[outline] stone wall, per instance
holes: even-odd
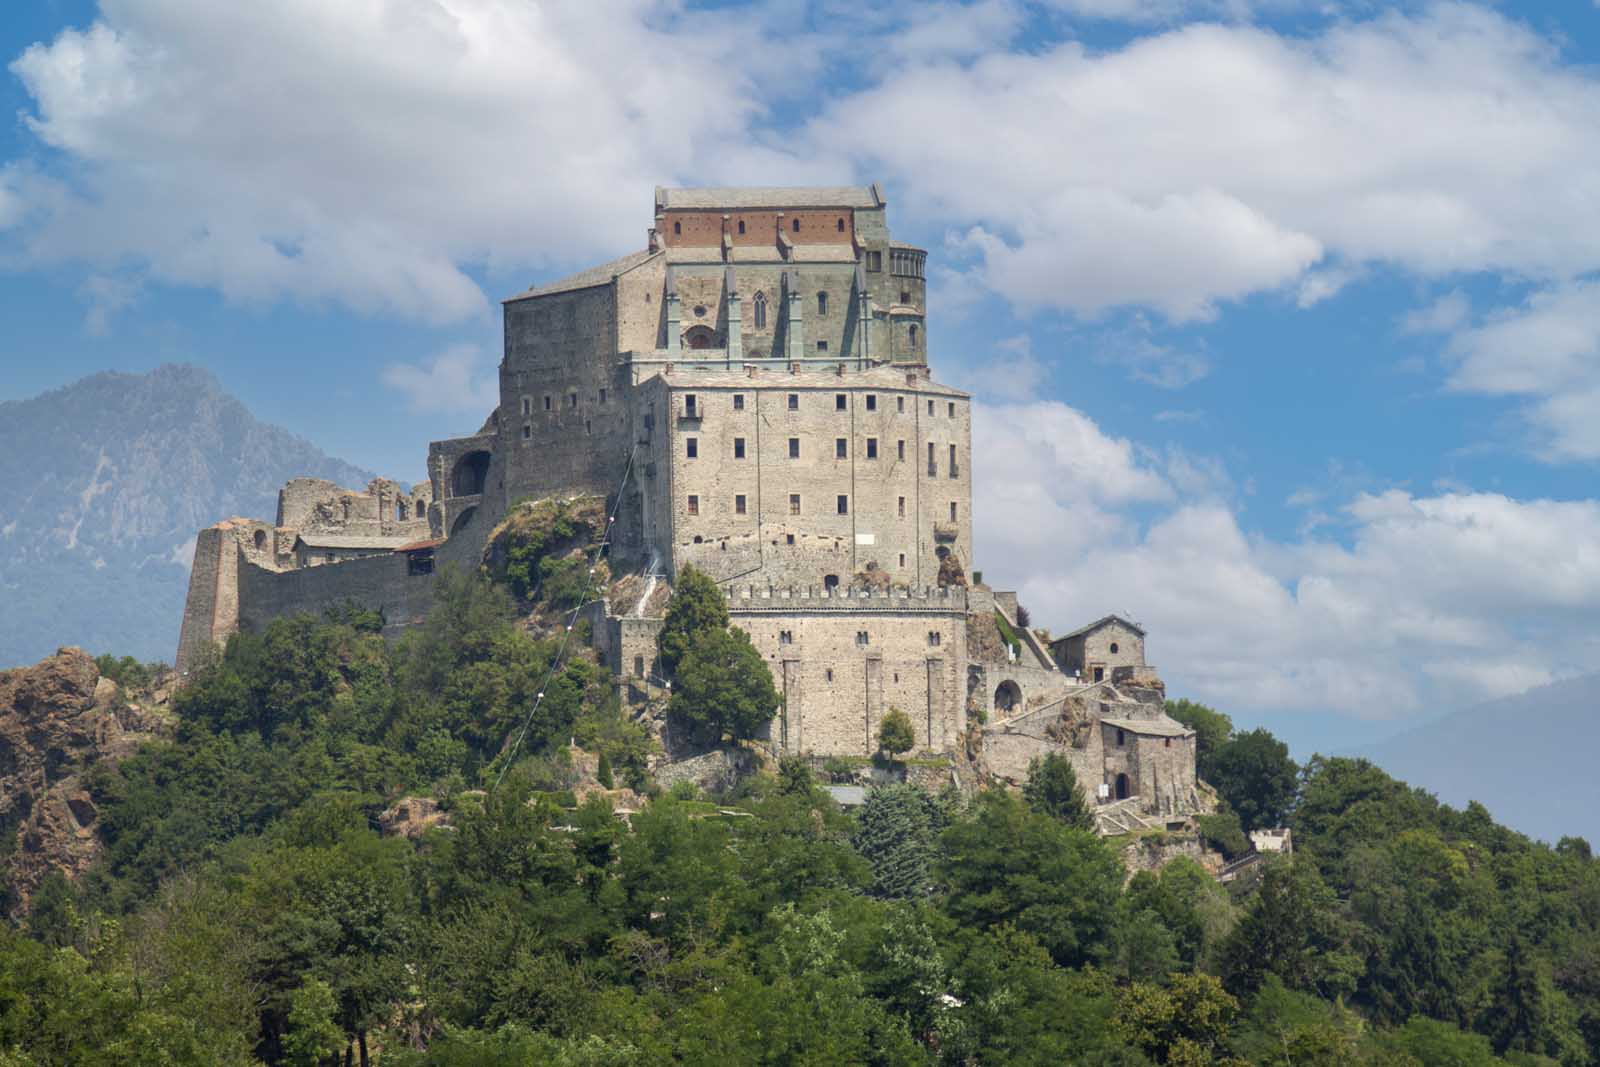
[[[259,631],[274,618],[301,612],[319,614],[348,602],[383,612],[385,620],[385,636],[393,638],[408,627],[422,622],[432,603],[434,575],[409,575],[406,555],[393,552],[328,566],[277,573],[246,562],[240,566],[238,576],[239,625]]]

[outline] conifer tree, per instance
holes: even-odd
[[[661,670],[669,678],[675,677],[679,665],[696,635],[724,629],[728,626],[729,616],[724,596],[710,576],[687,564],[678,574],[658,640]]]
[[[1094,818],[1079,786],[1071,763],[1061,754],[1053,752],[1030,761],[1028,777],[1023,792],[1029,807],[1038,813],[1048,815],[1071,827],[1086,830],[1094,829]]]

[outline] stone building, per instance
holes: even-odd
[[[1015,595],[967,585],[963,572],[972,565],[971,398],[934,379],[927,357],[925,251],[891,239],[882,189],[871,187],[658,189],[643,249],[505,300],[499,405],[475,435],[430,443],[427,482],[409,494],[392,482],[374,482],[364,494],[303,480],[284,488],[276,524],[233,519],[201,533],[178,660],[185,670],[203,645],[282,613],[355,600],[381,609],[391,630],[424,616],[437,563],[478,564],[490,530],[517,500],[602,496],[617,514],[609,540],[613,571],[667,582],[687,564],[709,573],[727,592],[731,616],[767,658],[785,700],[770,740],[782,752],[867,755],[889,708],[907,712],[924,752],[953,752],[979,723],[1005,721],[1061,704],[1094,671],[1143,670],[1143,631],[1113,616],[1051,646],[1022,625]],[[628,693],[647,691],[655,675],[656,616],[647,597],[588,606],[597,647]],[[1156,759],[1134,746],[1101,746],[1105,767],[1085,766],[1085,787],[1166,798],[1170,775],[1144,773]],[[993,637],[1003,625],[1016,644]]]

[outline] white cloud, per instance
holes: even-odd
[[[1550,287],[1533,293],[1522,306],[1503,312],[1478,325],[1457,331],[1447,351],[1455,363],[1449,386],[1463,392],[1530,398],[1523,412],[1535,432],[1534,448],[1555,461],[1600,459],[1600,421],[1594,417],[1600,403],[1600,281]]]
[[[1182,350],[1153,340],[1149,322],[1139,315],[1128,327],[1104,333],[1092,341],[1093,357],[1097,362],[1124,367],[1131,379],[1169,390],[1180,389],[1206,376],[1211,370],[1210,360],[1197,352]]]
[[[1514,499],[1491,493],[1445,492],[1423,497],[1399,491],[1357,495],[1342,510],[1343,540],[1316,540],[1312,523],[1299,541],[1279,542],[1246,534],[1212,481],[1188,482],[1179,465],[1156,466],[1132,443],[1107,437],[1087,416],[1060,405],[983,406],[975,418],[977,561],[992,582],[1022,581],[1019,591],[1037,621],[1061,631],[1110,611],[1128,612],[1151,628],[1150,652],[1174,691],[1242,711],[1334,710],[1370,718],[1397,717],[1469,703],[1593,667],[1600,629],[1600,503]],[[1040,439],[1063,442],[1053,449],[1035,446]]]
[[[1073,41],[1032,53],[991,54],[969,64],[909,64],[876,87],[837,102],[810,126],[811,144],[849,154],[864,172],[883,177],[916,214],[961,222],[993,288],[1025,306],[1052,306],[1087,313],[1124,305],[1151,306],[1176,319],[1205,318],[1222,302],[1291,285],[1312,303],[1349,272],[1375,262],[1432,277],[1479,270],[1555,279],[1600,267],[1600,218],[1590,208],[1600,190],[1600,84],[1587,68],[1565,64],[1555,45],[1521,24],[1483,7],[1442,2],[1417,15],[1391,13],[1363,21],[1336,20],[1314,36],[1292,37],[1249,25],[1193,25],[1138,37],[1125,47],[1096,53]]]
[[[422,365],[408,364],[391,364],[381,371],[381,382],[405,395],[414,412],[460,413],[478,415],[498,407],[499,387],[495,369],[479,346],[471,344],[457,344],[446,349]]]
[[[116,315],[134,303],[142,286],[137,278],[99,274],[90,274],[79,287],[79,298],[89,306],[85,314],[84,327],[89,336],[102,337],[109,334],[112,321]]]
[[[1427,306],[1413,310],[1402,317],[1400,328],[1402,334],[1411,335],[1452,333],[1466,324],[1471,314],[1471,303],[1460,290],[1452,290]]]

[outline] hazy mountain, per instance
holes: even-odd
[[[1372,760],[1392,776],[1435,793],[1444,801],[1458,807],[1473,799],[1482,802],[1499,822],[1553,843],[1566,834],[1600,842],[1600,774],[1596,773],[1595,755],[1600,739],[1600,674],[1590,674],[1482,704],[1352,753]]]
[[[291,476],[318,476],[352,487],[363,487],[372,475],[326,454],[283,429],[260,422],[206,370],[174,364],[143,375],[105,372],[28,400],[0,403],[0,667],[34,662],[64,644],[169,662],[175,650],[195,531],[231,515],[273,517],[278,487]]]

